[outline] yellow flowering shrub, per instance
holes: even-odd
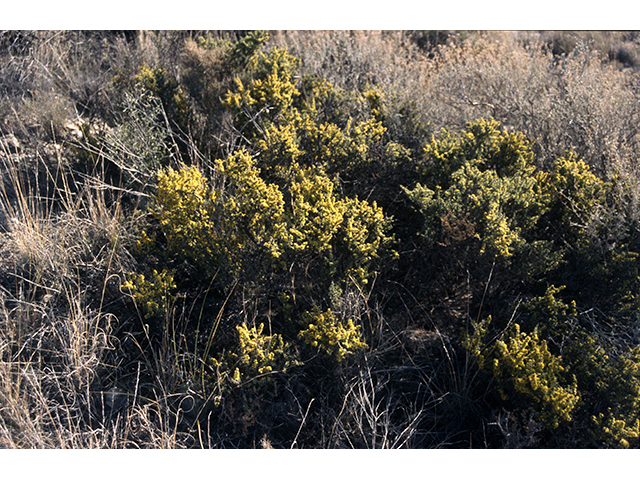
[[[308,326],[298,334],[299,338],[303,339],[311,347],[320,349],[340,362],[348,355],[364,349],[368,348],[366,344],[362,339],[359,325],[356,326],[351,318],[345,324],[336,319],[331,310],[323,312],[316,308],[310,312],[307,312],[304,316],[304,321]]]
[[[617,446],[628,449],[630,445],[629,440],[634,440],[640,438],[640,419],[636,418],[628,425],[626,421],[615,417],[609,408],[606,413],[600,413],[596,416],[592,417],[596,439],[606,446]]]
[[[294,163],[319,166],[332,173],[367,160],[370,146],[381,139],[385,129],[376,116],[355,123],[350,116],[341,114],[333,115],[324,104],[333,104],[341,94],[328,81],[304,77],[300,91],[294,77],[299,68],[299,60],[282,49],[275,48],[266,54],[261,54],[252,60],[253,78],[247,86],[240,79],[236,79],[234,90],[227,93],[223,103],[235,116],[235,127],[240,131],[261,150],[261,159],[267,173],[287,174]]]
[[[222,160],[218,160],[215,165],[216,171],[225,177],[228,183],[224,188],[223,213],[225,229],[227,236],[228,250],[234,249],[245,250],[250,243],[266,250],[267,254],[275,260],[281,255],[283,238],[286,234],[286,226],[284,216],[284,201],[282,192],[277,185],[266,183],[260,176],[260,170],[256,167],[253,158],[243,149]]]
[[[176,286],[172,272],[165,270],[158,272],[155,269],[148,280],[143,274],[132,274],[130,278],[122,285],[123,289],[128,290],[134,299],[137,305],[143,312],[146,319],[163,317],[167,311],[173,299],[172,291]]]
[[[235,91],[228,91],[223,101],[223,105],[233,113],[235,117],[234,122],[239,130],[244,133],[246,137],[252,140],[265,124],[265,122],[285,114],[292,105],[295,98],[300,95],[292,80],[293,74],[299,68],[300,60],[289,54],[286,49],[273,48],[267,54],[261,53],[250,61],[250,67],[253,72],[253,78],[247,86],[240,78],[235,78]]]
[[[345,203],[336,197],[333,192],[334,184],[328,177],[318,174],[311,169],[299,167],[295,178],[290,187],[291,200],[290,225],[291,242],[289,247],[295,251],[303,251],[307,250],[321,252],[331,249],[331,242],[343,221],[346,210]]]
[[[222,356],[220,360],[213,359],[213,365],[221,371],[222,376],[237,384],[249,380],[261,380],[258,378],[277,372],[284,372],[289,368],[299,364],[295,351],[279,334],[267,335],[263,334],[264,323],[250,328],[244,323],[236,327],[237,341],[235,349]]]
[[[375,202],[371,203],[352,198],[340,198],[334,191],[334,183],[325,175],[312,168],[299,167],[295,176],[289,187],[290,203],[291,207],[286,216],[288,222],[285,249],[290,255],[301,254],[320,255],[329,275],[341,278],[350,276],[365,284],[369,274],[368,267],[372,260],[377,257],[380,251],[390,241],[386,234],[389,227],[389,222]]]
[[[539,218],[546,210],[546,197],[539,195],[540,189],[534,173],[533,158],[529,143],[524,140],[521,134],[500,133],[496,121],[481,119],[468,125],[466,130],[460,135],[455,135],[445,130],[438,139],[434,139],[425,148],[427,162],[422,175],[435,185],[430,188],[419,183],[411,190],[405,190],[425,219],[423,234],[427,243],[432,243],[441,235],[442,218],[449,214],[459,217],[466,216],[469,222],[474,225],[475,237],[480,240],[480,253],[488,252],[503,257],[510,257],[525,244],[522,233],[533,227]]]
[[[234,251],[227,250],[237,248],[232,243],[224,241],[223,234],[216,221],[218,193],[212,189],[198,168],[194,166],[177,170],[170,168],[158,172],[158,183],[153,212],[158,221],[172,251],[191,260],[197,265],[207,270],[215,270],[216,264],[233,255]]]
[[[389,240],[386,234],[389,224],[382,211],[376,204],[349,198],[340,198],[334,191],[334,183],[325,175],[315,169],[299,167],[289,183],[281,186],[263,180],[254,160],[244,149],[223,160],[218,160],[214,166],[224,181],[220,187],[213,189],[195,166],[176,171],[168,169],[159,173],[155,213],[172,251],[191,260],[211,273],[219,268],[232,273],[242,268],[243,256],[249,252],[262,252],[265,265],[274,268],[283,268],[299,257],[319,257],[319,266],[329,277],[337,275],[342,278],[350,276],[364,283],[369,273],[368,266]],[[291,200],[287,204],[284,200],[285,196]]]
[[[533,407],[542,422],[551,429],[557,428],[561,422],[567,422],[572,419],[571,415],[580,398],[575,377],[569,382],[567,369],[562,363],[562,359],[549,351],[545,340],[540,340],[536,330],[529,334],[520,331],[520,326],[516,323],[505,336],[489,348],[485,348],[481,340],[485,332],[486,324],[481,324],[478,332],[465,340],[464,344],[476,358],[482,368],[490,371],[494,378],[500,382],[498,390],[504,400],[520,396]]]
[[[550,196],[562,212],[562,216],[567,223],[574,223],[585,224],[593,213],[602,205],[610,185],[606,182],[600,179],[591,171],[590,167],[581,160],[577,159],[577,155],[573,152],[568,152],[566,155],[557,159],[551,172],[546,174],[546,194]]]

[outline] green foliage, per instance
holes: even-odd
[[[608,252],[604,256],[604,261],[602,261],[593,269],[590,280],[594,284],[601,283],[608,287],[602,292],[609,295],[609,303],[619,310],[636,311],[640,306],[640,275],[639,264],[640,254],[634,251],[628,251],[629,245],[623,244]]]
[[[575,322],[575,318],[578,313],[575,300],[573,300],[568,304],[555,296],[565,288],[564,286],[558,287],[550,285],[543,296],[533,298],[526,302],[523,307],[529,314],[528,324],[532,325],[532,328],[537,328],[541,331],[552,330],[556,333],[568,333]]]
[[[130,187],[134,185],[138,188],[143,188],[148,184],[152,183],[159,169],[169,164],[170,152],[168,145],[168,133],[163,117],[163,107],[159,98],[149,91],[141,88],[137,88],[132,92],[125,93],[122,112],[118,119],[118,124],[112,129],[107,131],[101,146],[109,160],[116,164]]]
[[[361,327],[354,325],[353,320],[349,319],[346,324],[337,320],[331,310],[322,312],[316,307],[313,311],[307,312],[303,315],[303,320],[306,325],[305,329],[299,332],[299,338],[303,339],[309,346],[323,350],[327,354],[333,357],[338,361],[342,361],[346,356],[369,347],[362,340],[360,331]]]
[[[174,79],[170,78],[166,71],[160,68],[150,69],[147,65],[143,65],[140,69],[140,73],[136,77],[137,82],[146,89],[159,97],[166,112],[180,127],[185,127],[188,122],[188,118],[190,110],[186,97],[179,83]]]
[[[629,447],[629,440],[640,438],[640,347],[636,347],[603,367],[601,372],[603,388],[602,392],[605,402],[609,405],[604,412],[592,417],[594,424],[594,432],[597,438],[606,445],[618,444],[624,447]]]
[[[575,377],[571,382],[567,382],[567,371],[560,358],[549,351],[545,340],[540,340],[536,330],[529,334],[520,331],[520,327],[516,322],[503,339],[497,340],[494,346],[482,352],[477,351],[477,346],[472,350],[478,357],[479,363],[489,369],[496,380],[500,381],[499,391],[504,400],[514,395],[523,396],[534,408],[542,422],[551,429],[557,428],[561,422],[571,421],[571,413],[580,400]]]
[[[159,274],[155,269],[148,280],[144,274],[132,274],[130,278],[122,285],[122,288],[128,290],[134,299],[137,306],[141,308],[146,319],[157,318],[161,318],[165,316],[168,311],[170,306],[174,299],[172,292],[176,287],[172,271],[162,270]]]
[[[230,46],[228,52],[231,65],[236,68],[240,68],[245,66],[249,63],[260,48],[269,38],[268,32],[264,31],[254,31],[249,33],[238,41]]]
[[[580,390],[584,392],[583,397],[588,402],[584,409],[588,416],[590,430],[594,438],[600,445],[629,447],[630,443],[640,438],[640,351],[638,347],[626,350],[617,355],[608,352],[607,345],[593,335],[589,335],[576,331],[563,356],[570,370],[577,377]]]
[[[500,123],[492,119],[480,119],[467,124],[465,131],[460,134],[456,134],[444,129],[438,138],[433,137],[430,143],[425,146],[424,150],[426,161],[423,170],[423,175],[430,179],[431,183],[446,189],[450,186],[454,173],[465,165],[476,166],[480,171],[494,170],[500,178],[512,177],[516,175],[532,175],[535,169],[532,163],[533,157],[530,143],[525,140],[522,133],[499,132]]]
[[[227,39],[215,37],[207,37],[199,36],[195,41],[197,46],[205,50],[216,50],[220,49],[225,50],[229,49],[231,46],[231,42]]]
[[[510,257],[524,246],[526,241],[523,234],[534,226],[547,207],[545,197],[539,195],[539,187],[534,174],[533,158],[529,143],[519,134],[500,133],[496,121],[480,120],[469,124],[463,134],[457,136],[444,130],[439,139],[435,139],[424,149],[428,161],[424,168],[424,175],[434,187],[430,188],[419,183],[412,190],[404,189],[425,220],[423,234],[428,247],[439,238],[443,240],[443,218],[447,215],[466,219],[475,232],[474,237],[480,240],[480,254],[486,252],[503,257]]]

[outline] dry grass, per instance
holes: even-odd
[[[95,448],[132,447],[176,448],[184,445],[185,440],[168,410],[161,408],[168,390],[164,385],[154,386],[160,397],[146,400],[141,395],[140,376],[124,376],[129,364],[122,343],[129,329],[117,315],[122,279],[134,261],[128,251],[136,216],[124,217],[119,199],[107,201],[107,186],[95,180],[84,183],[66,167],[61,155],[53,162],[36,150],[32,155],[4,152],[2,169],[5,182],[0,199],[0,206],[5,223],[0,252],[0,428],[3,445],[14,448]],[[121,385],[125,388],[122,398],[127,399],[115,408],[118,398],[113,393]],[[172,363],[164,363],[163,368],[171,368]]]
[[[453,35],[447,44],[438,46],[428,57],[410,42],[410,35],[402,32],[285,32],[273,32],[271,43],[286,47],[302,59],[302,71],[314,73],[347,90],[362,91],[367,84],[378,85],[389,95],[391,115],[399,116],[401,107],[411,105],[418,119],[436,133],[442,128],[462,129],[467,122],[482,117],[494,117],[510,130],[521,131],[533,142],[538,162],[546,164],[569,149],[574,149],[590,164],[602,171],[610,171],[612,166],[631,163],[640,151],[637,125],[640,114],[635,76],[632,70],[620,70],[596,49],[609,45],[610,50],[619,44],[614,35],[574,33],[571,48],[567,47],[568,54],[561,58],[554,56],[550,45],[564,42],[550,34],[535,34],[531,32],[491,32],[466,36],[465,41]]]

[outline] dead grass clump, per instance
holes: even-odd
[[[527,138],[533,141],[537,160],[544,164],[563,154],[568,148],[577,151],[585,161],[602,172],[608,171],[638,152],[637,122],[640,114],[631,72],[621,71],[605,61],[585,44],[572,50],[571,54],[559,59],[541,43],[519,41],[516,35],[504,31],[499,35],[481,37],[475,41],[442,46],[433,61],[434,69],[424,86],[425,92],[423,111],[436,128],[449,127],[460,128],[469,121],[481,117],[492,117],[500,121],[505,128],[524,132]]]
[[[129,253],[136,216],[125,216],[116,195],[106,195],[104,182],[82,182],[68,170],[51,177],[52,184],[48,190],[36,182],[37,176],[24,176],[18,166],[30,160],[23,154],[4,157],[3,172],[5,183],[0,202],[6,222],[0,248],[0,435],[5,446],[16,448],[96,448],[129,446],[176,447],[183,444],[184,435],[176,431],[175,413],[160,407],[164,400],[141,400],[136,376],[124,373],[130,369],[129,354],[121,348],[132,317],[122,316],[122,296],[120,284],[134,261]],[[127,395],[136,399],[120,410],[105,408],[104,394],[110,391],[120,377]],[[39,170],[51,172],[55,169],[42,157],[38,156]],[[154,389],[167,395],[174,393],[161,385]]]

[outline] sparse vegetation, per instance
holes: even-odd
[[[640,446],[640,170],[639,38],[634,32],[116,32],[39,32],[0,33],[0,357],[0,446],[11,448],[627,448]]]

